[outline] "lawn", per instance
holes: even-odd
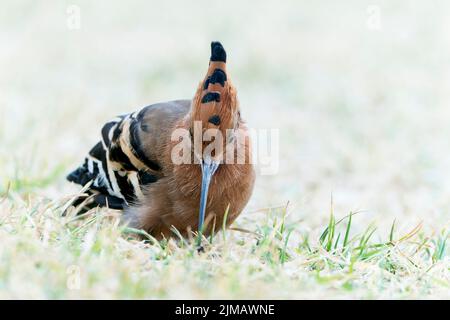
[[[104,299],[115,298],[248,298],[409,299],[450,298],[450,129],[449,86],[450,26],[446,14],[450,7],[445,1],[433,5],[423,2],[349,1],[344,4],[300,1],[260,1],[257,6],[232,0],[223,6],[205,1],[171,3],[135,1],[125,6],[120,2],[96,3],[88,1],[75,1],[80,14],[79,29],[73,23],[73,2],[6,1],[0,18],[0,95],[0,298]],[[228,51],[228,71],[238,91],[243,116],[252,128],[279,130],[278,170],[269,176],[258,172],[254,193],[244,212],[227,231],[218,226],[215,237],[203,239],[203,252],[198,252],[195,241],[178,237],[158,242],[147,235],[119,225],[120,211],[97,208],[79,216],[69,204],[81,189],[65,181],[65,175],[76,167],[98,138],[102,124],[116,115],[134,111],[153,102],[192,97],[207,67],[210,40],[220,40]],[[137,240],[136,233],[143,235],[145,240]]]
[[[72,209],[66,217],[60,217],[71,200],[56,203],[51,201],[21,201],[4,199],[1,204],[0,239],[2,245],[0,271],[1,298],[89,298],[123,299],[174,298],[269,298],[278,299],[307,298],[448,298],[449,284],[449,269],[447,248],[448,230],[429,234],[422,231],[420,224],[405,233],[398,232],[394,221],[386,239],[376,239],[376,226],[370,225],[360,233],[353,232],[353,223],[364,219],[363,213],[350,213],[338,219],[331,209],[328,225],[317,234],[302,227],[302,222],[290,222],[286,208],[270,209],[248,213],[228,231],[218,227],[216,236],[203,239],[203,251],[199,251],[194,239],[175,238],[158,242],[146,234],[143,242],[134,236],[143,232],[119,226],[119,213],[112,210],[93,210],[78,217]]]

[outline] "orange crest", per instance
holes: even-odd
[[[207,73],[203,81],[199,85],[191,105],[191,118],[193,122],[197,121],[201,121],[203,130],[212,129],[220,129],[225,138],[227,129],[235,129],[238,118],[238,104],[235,87],[232,84],[226,69],[226,53],[222,45],[218,42],[211,42],[211,56]]]

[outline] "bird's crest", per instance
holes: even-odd
[[[208,70],[204,79],[200,82],[193,100],[192,99],[191,119],[194,121],[201,121],[203,129],[220,129],[225,134],[226,129],[234,129],[236,125],[237,121],[238,103],[236,95],[236,90],[232,84],[226,69],[226,64],[227,56],[225,50],[220,42],[211,42],[211,53]]]

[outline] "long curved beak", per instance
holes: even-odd
[[[205,214],[207,201],[208,191],[212,176],[213,176],[217,169],[219,165],[219,163],[209,158],[204,158],[201,164],[202,174],[201,193],[200,198],[199,217],[198,232],[201,233],[203,232],[203,226],[205,218]]]

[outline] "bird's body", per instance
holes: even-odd
[[[101,140],[89,152],[83,164],[68,176],[68,180],[83,185],[93,180],[88,192],[94,195],[87,204],[106,206],[116,209],[124,209],[131,204],[143,200],[143,193],[146,185],[156,182],[161,176],[159,145],[165,136],[164,129],[173,127],[176,120],[183,117],[189,112],[191,100],[179,100],[150,105],[136,112],[130,114],[119,116],[107,122],[101,129]],[[145,150],[144,144],[152,147]]]
[[[113,208],[125,210],[123,220],[132,227],[142,229],[158,238],[171,236],[174,227],[185,236],[189,230],[194,231],[201,227],[204,234],[209,234],[213,228],[218,229],[222,226],[225,213],[228,211],[226,225],[230,224],[241,212],[251,196],[255,177],[254,171],[251,161],[251,148],[246,127],[240,116],[235,90],[227,76],[225,66],[226,55],[220,43],[211,43],[212,55],[207,75],[198,88],[193,100],[179,100],[150,105],[137,112],[117,118],[105,125],[102,130],[102,140],[90,152],[83,165],[69,175],[69,180],[83,185],[92,180],[89,192],[93,194],[91,205],[109,206]],[[203,126],[200,130],[201,138],[208,128],[226,138],[211,155],[199,154],[195,148],[192,140],[197,124]],[[187,132],[189,139],[188,148],[180,153],[192,161],[179,163],[175,157],[181,155],[177,148],[185,146],[177,137],[176,132]],[[205,164],[209,161],[217,161],[217,170],[204,190]],[[244,161],[225,163],[224,159],[237,159],[239,151],[244,151]],[[205,226],[201,226],[202,220],[198,220],[199,210],[206,212]],[[203,209],[200,202],[201,195],[206,193]],[[199,145],[206,147],[210,143],[202,139]],[[222,156],[222,160],[215,160],[218,156]],[[228,149],[232,144],[236,148]]]

